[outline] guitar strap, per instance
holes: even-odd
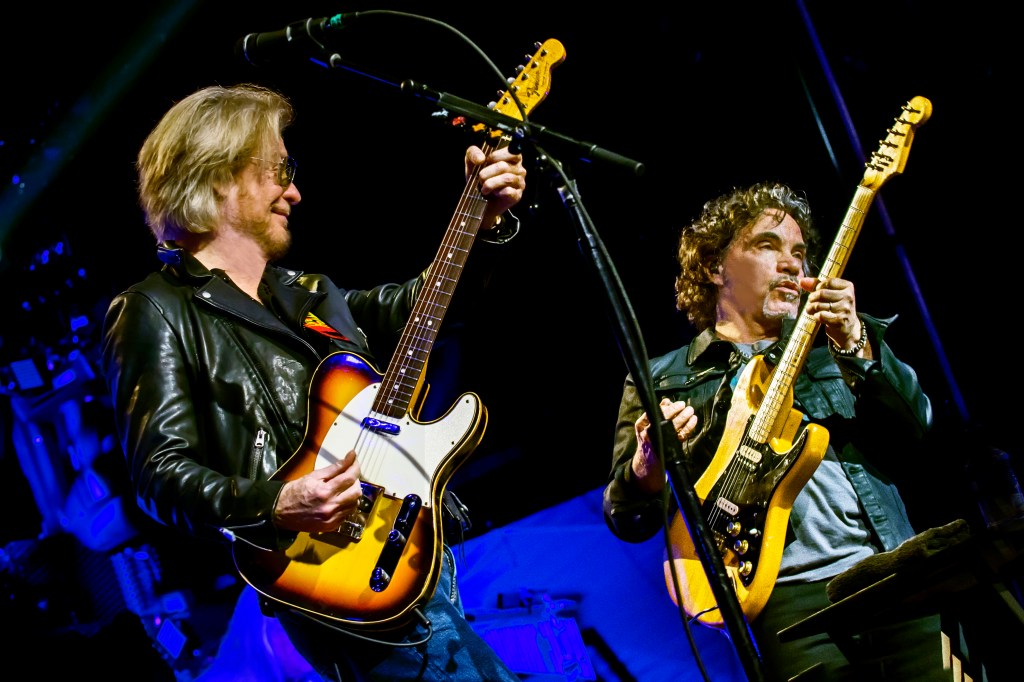
[[[446,523],[445,534],[448,536],[453,535],[457,535],[459,544],[463,542],[464,534],[472,528],[472,524],[469,515],[469,510],[455,494],[455,493],[449,490],[445,490],[442,500],[443,509],[446,513],[444,519]]]
[[[458,546],[460,560],[465,561],[465,533],[471,529],[472,525],[469,515],[469,510],[451,490],[445,490],[442,500],[442,514],[443,534],[446,539],[445,544]],[[455,537],[454,541],[447,540]]]
[[[787,319],[783,321],[781,338],[769,347],[763,353],[764,361],[770,368],[774,368],[781,359],[790,338],[796,326],[796,319]]]
[[[785,341],[779,341],[774,344],[763,353],[763,357],[766,365],[771,369],[775,367],[781,359],[785,346]]]

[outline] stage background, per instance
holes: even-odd
[[[553,71],[551,91],[531,117],[555,132],[640,161],[643,175],[584,157],[571,145],[543,145],[568,171],[624,285],[649,357],[686,342],[693,332],[673,306],[674,248],[678,231],[715,194],[760,180],[780,180],[807,192],[825,243],[832,241],[871,154],[907,101],[920,94],[933,102],[932,118],[918,130],[904,174],[886,183],[871,209],[845,275],[856,283],[859,309],[879,316],[900,315],[888,338],[933,398],[936,432],[899,479],[916,525],[922,529],[975,513],[988,494],[978,470],[1018,471],[1012,324],[1020,316],[1016,165],[1021,134],[1011,96],[1020,82],[1014,20],[1002,3],[984,1],[956,7],[923,2],[635,3],[603,11],[553,3],[542,8],[399,1],[382,7],[417,17],[364,13],[374,7],[305,0],[281,4],[184,0],[118,10],[79,3],[19,3],[4,10],[8,36],[0,46],[6,91],[0,115],[0,418],[5,490],[0,558],[9,622],[24,624],[3,646],[11,653],[36,652],[51,672],[148,665],[190,680],[214,658],[240,590],[221,551],[202,558],[138,517],[96,363],[101,316],[112,296],[158,265],[137,204],[133,163],[140,144],[169,104],[204,85],[252,81],[278,88],[295,102],[298,118],[285,136],[303,199],[293,215],[294,249],[281,264],[330,273],[342,286],[360,287],[407,278],[430,262],[462,188],[462,149],[477,138],[397,86],[407,79],[482,105],[494,100],[509,75],[547,38],[561,40],[567,56]],[[525,590],[579,602],[569,612],[583,633],[596,632],[628,670],[645,670],[652,655],[691,674],[682,627],[661,589],[658,538],[638,547],[617,542],[604,530],[594,495],[607,478],[614,418],[626,369],[604,291],[557,191],[561,183],[528,144],[529,191],[519,209],[524,228],[471,324],[437,347],[431,363],[431,411],[438,416],[465,391],[478,393],[491,414],[484,442],[449,482],[473,513],[464,572],[474,609],[493,609],[498,595]],[[330,44],[340,57],[336,69],[313,63],[302,49],[256,68],[234,53],[241,36],[341,12],[359,12]],[[643,652],[634,636],[656,631],[658,652]],[[717,659],[720,641],[701,640]]]

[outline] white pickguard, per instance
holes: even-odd
[[[362,428],[362,420],[372,412],[372,406],[381,383],[375,383],[368,386],[350,400],[329,429],[321,444],[315,468],[319,469],[341,459],[352,449],[356,449],[363,481],[382,487],[385,494],[401,498],[409,494],[417,494],[425,506],[430,504],[432,485],[439,467],[464,439],[478,419],[481,404],[474,394],[466,394],[442,417],[435,422],[419,423],[407,416],[398,421],[377,414],[373,416],[399,427],[398,434],[390,434]]]

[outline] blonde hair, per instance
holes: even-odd
[[[147,224],[158,242],[179,239],[189,234],[202,234],[212,230],[218,217],[220,196],[217,188],[232,182],[236,173],[255,156],[270,158],[277,154],[281,135],[294,117],[292,105],[282,94],[250,83],[232,86],[212,86],[201,89],[174,104],[166,113],[147,137],[139,152],[136,164],[139,198]]]

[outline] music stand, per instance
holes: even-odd
[[[966,539],[951,544],[932,554],[912,556],[905,562],[895,564],[892,572],[779,632],[779,641],[786,642],[824,632],[836,638],[855,634],[876,626],[893,624],[935,614],[945,616],[971,611],[972,602],[976,605],[979,590],[992,586],[1009,609],[1010,622],[1020,627],[1020,634],[1024,636],[1024,612],[1018,600],[1011,598],[1004,582],[1013,580],[1024,574],[1024,518],[1016,518],[972,532]],[[1014,641],[1009,633],[1002,632],[999,641]]]

